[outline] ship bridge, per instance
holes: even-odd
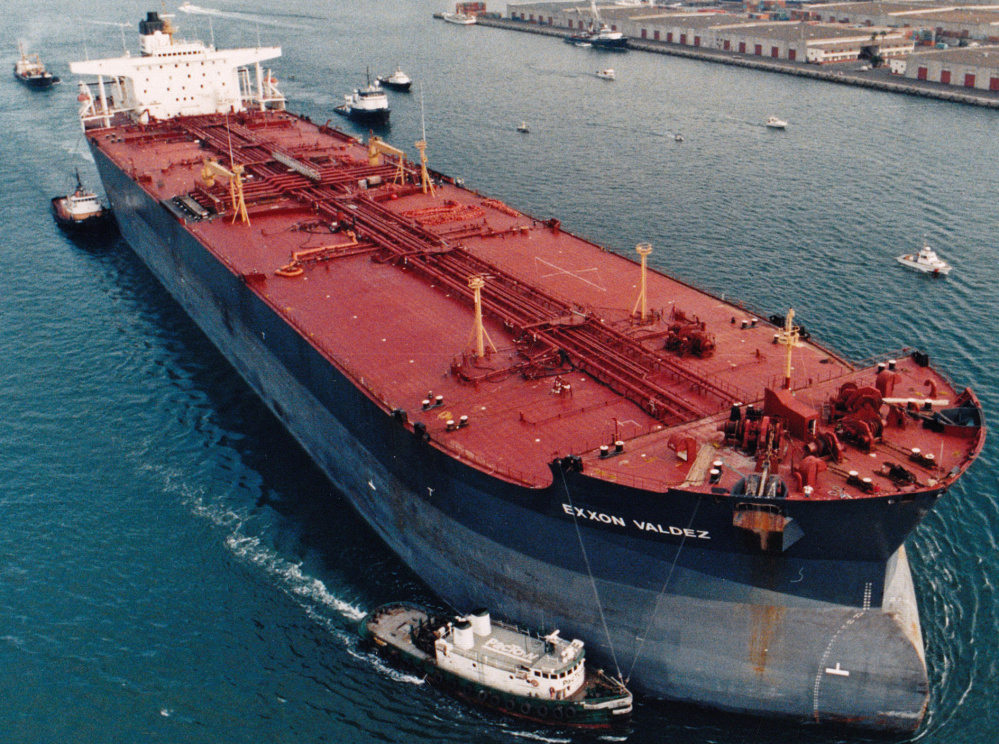
[[[140,55],[72,62],[69,69],[75,74],[97,76],[97,83],[81,83],[79,98],[81,104],[80,115],[84,128],[107,127],[123,120],[142,122],[188,116],[241,112],[250,106],[257,108],[283,108],[284,100],[270,71],[265,72],[260,63],[282,56],[280,47],[265,47],[219,50],[200,41],[187,42],[174,39],[175,28],[151,11],[145,20],[140,22]],[[250,74],[249,66],[253,66],[253,79]]]

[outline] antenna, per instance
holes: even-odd
[[[214,50],[215,47],[214,31],[213,22],[213,18],[209,15],[210,35],[211,41],[211,45]]]

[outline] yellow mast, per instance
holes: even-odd
[[[786,347],[786,353],[785,374],[783,388],[789,390],[791,389],[792,353],[793,348],[798,345],[798,341],[800,333],[800,328],[793,325],[794,309],[789,309],[785,322],[785,326],[777,333],[777,342]]]
[[[422,191],[425,195],[429,191],[434,197],[436,196],[433,184],[430,178],[427,166],[427,160],[425,152],[427,145],[426,141],[421,139],[414,144],[419,151],[421,163],[421,177]]]
[[[495,345],[492,341],[484,327],[482,319],[482,308],[481,291],[485,284],[484,278],[477,276],[473,276],[468,279],[468,286],[473,290],[474,296],[474,313],[473,336],[475,343],[475,351],[477,359],[485,357],[485,341],[488,341],[494,352],[497,350]]]
[[[632,312],[633,317],[636,313],[640,304],[641,310],[640,320],[644,322],[647,318],[648,313],[647,306],[647,257],[652,253],[652,244],[645,243],[636,245],[636,251],[641,258],[640,291]]]

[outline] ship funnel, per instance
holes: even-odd
[[[454,629],[454,640],[455,646],[461,649],[468,650],[472,648],[474,644],[474,637],[471,623],[467,620],[462,620],[455,624]]]
[[[491,635],[491,626],[490,613],[485,608],[480,608],[473,611],[469,616],[474,634],[483,637]]]

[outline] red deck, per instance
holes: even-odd
[[[782,387],[786,351],[774,342],[776,328],[754,314],[650,270],[647,298],[653,318],[641,324],[633,315],[640,284],[639,265],[473,192],[442,182],[434,195],[421,192],[419,169],[406,163],[404,184],[392,183],[399,164],[391,157],[370,165],[367,146],[342,134],[279,112],[231,117],[205,117],[92,133],[100,148],[159,200],[189,194],[204,206],[227,210],[224,218],[191,223],[190,230],[333,361],[388,409],[406,409],[412,422],[424,421],[433,440],[459,457],[505,477],[539,487],[551,482],[548,464],[555,456],[582,455],[586,473],[660,490],[681,484],[704,489],[711,461],[724,460],[723,487],[755,468],[758,460],[724,444],[720,429],[733,403],[763,405],[764,389]],[[849,445],[819,478],[812,499],[866,494],[846,481],[851,470],[883,490],[898,488],[877,473],[885,461],[904,464],[925,487],[966,466],[982,443],[959,435],[935,434],[911,423],[903,428],[888,426],[869,452]],[[828,351],[805,341],[793,351],[792,387],[798,400],[818,412],[820,429],[827,420],[828,404],[846,381],[873,388],[876,369],[858,370]],[[958,394],[941,375],[907,357],[899,359],[892,398],[954,400]],[[251,224],[234,223],[226,179],[207,188],[200,171],[208,154],[229,165],[229,152],[247,170],[244,191]],[[717,349],[703,358],[662,349],[665,337],[686,316],[685,326],[699,321]],[[477,361],[472,351],[473,309],[468,278],[484,275],[485,328],[496,349]],[[694,463],[683,461],[668,443],[677,432],[695,439]],[[779,458],[785,471],[802,460],[802,439],[787,439]],[[600,459],[597,447],[624,440],[624,454]],[[935,455],[935,467],[907,459],[913,446]],[[314,170],[318,180],[288,168],[288,157]],[[443,405],[422,412],[422,400],[442,394]],[[447,432],[446,423],[468,415],[469,426]],[[348,226],[334,233],[327,228],[333,221]]]

